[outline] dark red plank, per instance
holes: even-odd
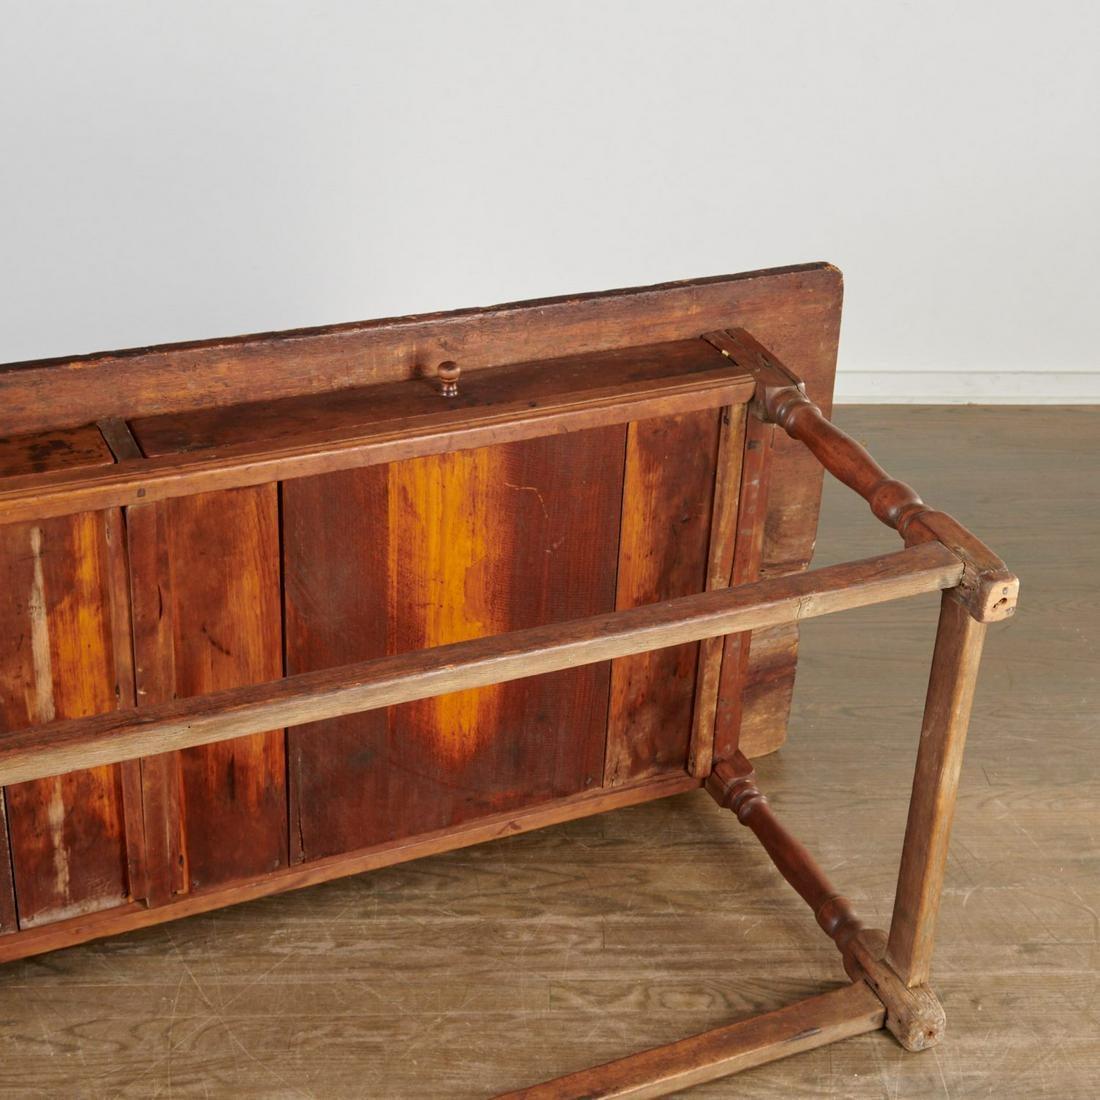
[[[635,422],[629,427],[618,574],[617,607],[625,608],[704,591],[718,439],[718,409]],[[698,656],[697,643],[642,654],[613,662],[605,783],[612,785],[686,768]]]
[[[138,700],[150,702],[193,696],[281,677],[283,671],[277,485],[176,498],[142,508],[138,523],[131,523]],[[173,832],[178,830],[184,882],[171,884],[168,892],[185,887],[192,890],[275,869],[287,861],[287,821],[285,775],[285,735],[281,730],[176,753],[175,760],[158,758],[143,762],[143,778],[150,783],[150,807],[159,805],[160,821],[146,819],[147,832],[158,846],[158,860],[174,852]],[[163,873],[158,898],[164,899]]]

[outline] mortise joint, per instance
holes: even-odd
[[[927,984],[908,988],[885,958],[887,935],[879,929],[862,929],[849,942],[843,950],[845,970],[854,981],[863,978],[883,1003],[886,1010],[885,1026],[906,1050],[916,1052],[935,1046],[942,1040],[946,1027],[946,1016],[941,1002]]]

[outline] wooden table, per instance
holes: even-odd
[[[746,823],[840,949],[851,984],[806,1002],[527,1091],[532,1096],[655,1095],[884,1025],[912,1050],[938,1041],[944,1017],[926,982],[958,772],[984,627],[1013,613],[1018,585],[1001,561],[949,517],[929,508],[826,420],[839,327],[840,273],[825,264],[480,310],[0,368],[0,565],[6,582],[0,609],[0,784],[4,784],[0,870],[0,961],[701,786]],[[888,935],[865,929],[758,793],[749,760],[783,741],[801,619],[938,589],[944,594],[893,922]],[[807,573],[824,467],[856,490],[905,543],[896,553]]]

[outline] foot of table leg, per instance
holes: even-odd
[[[845,969],[853,979],[862,977],[874,991],[886,1009],[885,1026],[907,1051],[921,1051],[937,1044],[945,1033],[946,1019],[941,1002],[927,984],[909,987],[893,969],[885,958],[887,938],[886,933],[877,929],[863,929],[847,946],[844,953]]]

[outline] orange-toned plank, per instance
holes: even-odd
[[[269,486],[184,497],[152,505],[130,528],[133,552],[135,629],[139,698],[143,703],[192,696],[282,676],[282,646],[277,487]],[[154,786],[147,812],[147,834],[156,833],[162,853],[171,853],[174,843],[172,814],[178,799],[180,846],[185,888],[193,889],[275,869],[287,861],[287,838],[284,733],[275,731],[183,751],[175,762],[157,758],[146,762]],[[158,900],[163,900],[165,884],[162,878]]]
[[[11,729],[59,718],[77,718],[110,711],[116,708],[116,672],[110,590],[111,571],[103,515],[86,513],[39,523],[0,525],[0,700],[3,728]],[[123,805],[119,767],[101,767],[11,786],[5,792],[19,924],[25,928],[118,904],[128,899]]]
[[[398,653],[613,609],[625,428],[615,427],[396,463],[383,478],[365,471],[284,484],[289,669],[301,672],[376,655],[370,650]],[[610,671],[605,663],[394,707],[384,719],[369,715],[341,719],[334,729],[342,749],[334,754],[327,732],[311,728],[290,733],[292,796],[301,855],[307,859],[436,829],[599,786],[602,772]],[[333,615],[346,621],[348,630],[333,629]],[[349,539],[315,533],[331,527]]]
[[[719,427],[719,409],[635,422],[629,427],[623,495],[616,606],[621,609],[700,592],[705,586]],[[695,642],[613,661],[605,778],[610,785],[686,768],[699,646]]]
[[[394,465],[389,496],[392,651],[400,652],[612,610],[620,514],[625,428],[611,427]],[[469,820],[481,815],[535,803],[601,785],[609,686],[609,666],[594,665],[405,705],[393,711],[391,727],[396,769],[412,774],[395,807],[402,832],[411,833]]]

